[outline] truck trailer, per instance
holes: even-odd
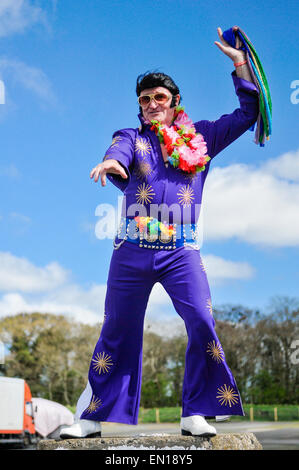
[[[0,444],[19,444],[23,447],[33,444],[37,442],[32,402],[32,397],[30,389],[25,380],[18,378],[0,377]]]

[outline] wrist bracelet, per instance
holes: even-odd
[[[235,68],[236,67],[241,66],[247,63],[247,60],[242,61],[244,62],[234,63]]]

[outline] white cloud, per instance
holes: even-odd
[[[46,24],[46,16],[42,9],[28,0],[1,0],[0,5],[0,37],[5,37],[17,33],[23,33],[28,28],[38,23]]]
[[[13,82],[17,83],[33,93],[45,102],[52,104],[56,104],[56,98],[52,88],[51,82],[43,71],[35,67],[30,66],[19,60],[2,57],[0,60],[0,76],[4,77],[8,76],[9,78],[5,83]]]
[[[0,317],[20,313],[30,313],[34,312],[58,314],[63,314],[71,317],[75,320],[80,322],[92,324],[103,320],[106,285],[98,285],[94,284],[85,288],[72,283],[71,272],[63,268],[56,262],[52,262],[43,267],[36,266],[28,260],[24,258],[15,256],[6,252],[0,252],[0,291],[4,292],[0,300]]]
[[[46,295],[45,297],[34,298],[14,292],[3,295],[0,299],[0,318],[9,315],[15,315],[19,313],[31,313],[35,312],[61,315],[62,314],[78,322],[92,325],[103,321],[104,309],[104,302],[106,291],[106,286],[100,285],[96,287],[97,293],[94,288],[84,291],[77,286],[73,286],[73,292],[75,293],[76,300],[68,298],[71,292],[71,287],[64,297],[62,290],[58,297]],[[154,332],[161,335],[161,330],[166,338],[185,331],[184,322],[170,305],[171,309],[168,313],[164,310],[154,312],[149,302],[146,313],[144,325],[145,330]]]
[[[21,312],[26,313],[38,312],[42,313],[63,314],[71,317],[75,320],[85,323],[94,323],[103,320],[104,304],[106,289],[106,285],[92,285],[85,289],[71,282],[71,273],[63,268],[56,262],[52,262],[43,267],[38,267],[26,259],[2,252],[0,255],[0,291],[5,292],[0,299],[0,316],[13,315]]]
[[[238,262],[224,259],[218,256],[212,255],[202,256],[203,263],[205,267],[209,281],[210,285],[217,285],[227,281],[234,280],[242,280],[251,279],[255,274],[255,270],[249,263],[245,262]]]
[[[171,315],[166,316],[154,317],[151,315],[146,315],[144,325],[144,330],[155,333],[161,336],[162,334],[164,338],[170,338],[174,336],[179,336],[183,334],[187,335],[184,321],[182,319],[173,308]]]
[[[216,167],[212,169],[207,179],[203,201],[204,217],[204,240],[223,240],[234,238],[253,244],[277,247],[286,246],[299,246],[299,172],[298,168],[299,156],[299,151],[285,154],[275,159],[270,159],[259,166],[243,164],[234,164],[224,168]]]
[[[263,164],[262,166],[262,170],[276,177],[290,180],[299,183],[299,150],[291,152],[287,152],[283,154],[275,159],[270,159]]]
[[[50,263],[44,267],[37,267],[26,259],[1,252],[0,257],[0,291],[5,292],[0,301],[0,316],[11,315],[21,312],[32,312],[37,311],[42,313],[63,314],[71,316],[76,320],[86,323],[95,323],[103,320],[106,289],[106,284],[94,284],[85,288],[71,282],[71,275],[56,262]],[[165,314],[165,306],[172,307],[171,301],[163,288],[160,284],[156,284],[151,293],[148,308],[150,320],[157,318],[161,313],[162,308]]]
[[[25,313],[38,312],[42,313],[63,314],[71,317],[77,321],[92,324],[103,320],[107,284],[93,284],[84,288],[72,282],[71,273],[63,268],[56,262],[52,262],[43,267],[38,267],[26,259],[4,252],[0,253],[0,291],[4,292],[0,300],[0,316],[13,315],[21,312]],[[154,325],[164,323],[169,334],[174,334],[179,326],[184,326],[182,320],[175,311],[171,300],[161,283],[156,283],[151,291],[146,312],[145,325],[151,324],[156,332]],[[236,263],[212,256],[203,257],[210,283],[233,279],[246,279],[252,275],[252,269],[245,263]]]
[[[154,285],[149,298],[150,303],[153,309],[155,309],[162,306],[170,305],[170,300],[168,295],[161,283],[160,284],[159,282]]]
[[[3,295],[0,299],[0,317],[22,313],[30,313],[34,312],[55,314],[60,315],[62,314],[70,317],[76,321],[92,324],[103,320],[103,314],[100,314],[82,303],[68,302],[61,299],[52,298],[47,295],[35,297],[14,292]]]
[[[12,83],[17,83],[34,93],[42,102],[46,102],[52,104],[56,104],[56,99],[50,81],[44,72],[38,68],[33,66],[29,66],[20,60],[0,57],[0,78],[4,78],[6,97],[5,101],[6,105],[3,111],[1,110],[0,118],[3,118],[4,111],[15,106],[11,100],[9,94],[9,85]],[[34,25],[40,23],[45,27],[49,28],[46,12],[41,8],[29,0],[0,0],[0,38],[18,33],[23,33]],[[51,7],[56,9],[56,3],[54,2]]]
[[[10,291],[33,292],[39,292],[51,290],[66,282],[70,274],[64,269],[60,267],[58,263],[54,262],[50,263],[46,266],[41,268],[34,265],[31,262],[24,258],[17,257],[7,252],[0,252],[0,291]]]

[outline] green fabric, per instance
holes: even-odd
[[[263,132],[260,132],[258,136],[258,140],[260,144],[263,142],[265,135],[268,139],[271,133],[272,127],[272,101],[268,82],[263,68],[261,62],[255,49],[253,45],[246,34],[239,28],[238,29],[237,33],[239,32],[238,36],[244,44],[244,40],[245,41],[247,48],[245,47],[247,58],[247,60],[251,59],[254,66],[256,70],[257,80],[257,84],[260,91],[259,98],[259,110],[262,118],[263,124]]]

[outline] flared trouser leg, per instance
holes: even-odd
[[[213,317],[211,294],[206,273],[199,250],[182,248],[175,251],[176,256],[167,259],[157,258],[155,266],[161,272],[160,281],[169,295],[176,311],[184,321],[188,337],[188,341],[185,358],[185,369],[182,396],[182,417],[200,414],[205,416],[228,415],[244,415],[240,395],[234,378],[231,371],[226,362],[225,355],[215,329],[215,321]]]
[[[144,249],[126,241],[120,249],[113,252],[109,272],[105,302],[105,320],[90,363],[88,385],[78,401],[76,415],[82,419],[137,424],[140,399],[142,375],[142,352],[144,317],[150,293],[155,282],[160,282],[170,297],[176,311],[185,322],[188,339],[185,360],[185,368],[182,398],[182,417],[199,414],[208,416],[225,415],[244,415],[240,395],[234,378],[226,362],[225,355],[215,330],[210,288],[199,250],[183,247],[170,251],[163,250],[157,251]]]
[[[130,424],[137,424],[141,390],[142,372],[142,354],[144,319],[148,299],[154,282],[151,276],[151,270],[152,257],[149,253],[135,245],[126,243],[120,249],[113,252],[110,264],[105,301],[105,315],[100,337],[95,347],[91,360],[88,377],[88,385],[78,401],[76,415],[82,419],[89,419],[97,421],[106,421]]]

